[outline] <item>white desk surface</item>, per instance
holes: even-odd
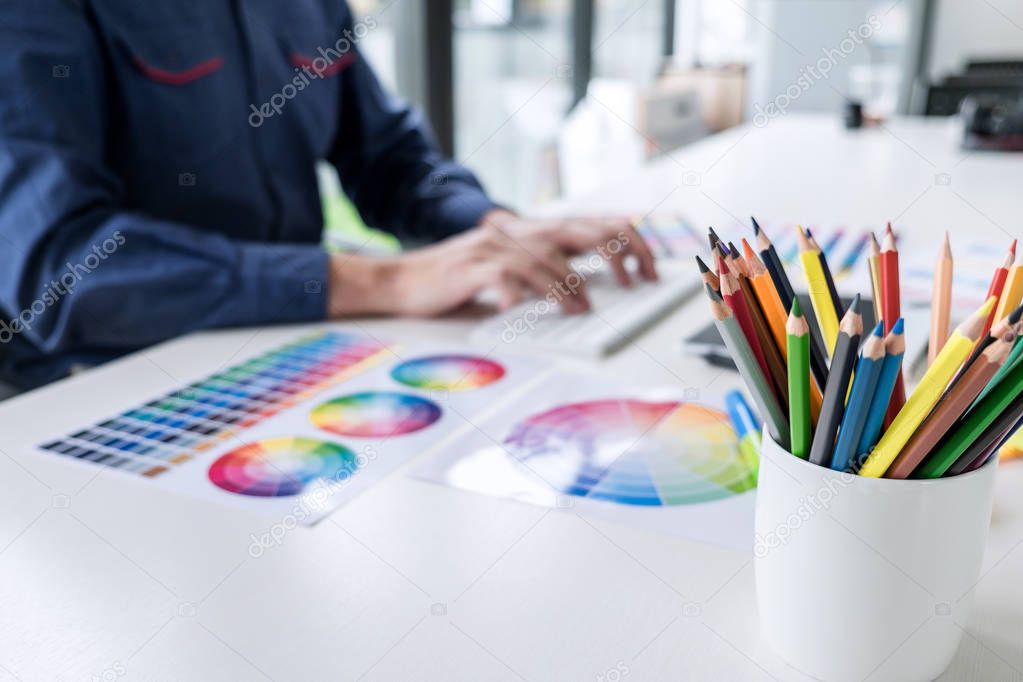
[[[759,639],[750,555],[582,518],[570,510],[548,510],[424,483],[396,473],[312,529],[299,528],[257,559],[249,556],[250,535],[266,532],[270,519],[178,496],[104,469],[90,469],[34,452],[32,445],[262,351],[295,334],[296,327],[199,334],[171,342],[0,405],[0,680],[98,679],[153,680],[617,680],[681,680],[805,679],[776,658]],[[892,121],[883,128],[846,133],[836,118],[785,116],[760,129],[745,127],[721,134],[653,163],[646,171],[560,209],[642,211],[682,208],[697,225],[740,223],[749,215],[881,223],[885,218],[932,232],[995,239],[1021,232],[1023,157],[959,151],[956,129],[943,121]],[[1023,680],[1023,463],[1002,466],[990,541],[972,615],[953,614],[966,633],[946,680]],[[603,365],[602,371],[624,381],[720,388],[736,382],[735,377],[677,353],[678,338],[707,319],[705,303],[697,298]],[[352,323],[379,336],[463,340],[469,321],[374,321]]]

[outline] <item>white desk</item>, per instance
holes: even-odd
[[[31,450],[34,443],[110,414],[292,337],[295,327],[204,334],[181,339],[0,405],[0,679],[209,680],[220,679],[619,680],[682,680],[804,679],[769,653],[758,637],[750,556],[582,518],[568,510],[547,510],[419,482],[397,473],[312,529],[297,529],[257,560],[249,556],[250,535],[267,531],[268,519],[174,495],[106,470],[81,468]],[[893,121],[886,129],[845,133],[836,119],[786,116],[761,129],[733,130],[662,159],[639,176],[575,204],[586,211],[682,208],[700,225],[745,221],[747,215],[875,222],[888,218],[923,228],[1001,239],[1018,228],[1023,209],[1023,158],[959,152],[954,129],[941,122]],[[1002,469],[987,558],[971,618],[952,612],[967,633],[946,680],[1023,680],[1023,464]],[[695,300],[607,363],[606,370],[624,381],[723,387],[737,379],[676,353],[677,338],[707,318],[704,301]],[[470,323],[452,322],[366,321],[355,324],[380,336],[461,340]],[[951,184],[935,184],[943,172]]]

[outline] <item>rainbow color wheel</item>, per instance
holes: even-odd
[[[501,364],[485,358],[466,355],[434,355],[403,362],[392,370],[391,375],[394,380],[405,385],[426,390],[449,391],[462,391],[476,389],[496,382],[504,376],[505,370]]]
[[[369,391],[336,398],[315,407],[310,414],[311,421],[317,427],[337,435],[363,437],[386,437],[407,434],[424,429],[440,419],[442,412],[436,404],[424,398],[404,393]]]
[[[319,479],[342,480],[357,470],[355,454],[347,448],[337,444],[306,438],[274,438],[250,443],[225,453],[211,465],[208,474],[210,481],[222,489],[238,494],[265,497],[278,497],[298,494],[311,482]]]
[[[560,493],[627,505],[665,506],[703,503],[743,493],[755,486],[753,475],[741,456],[735,432],[724,412],[693,403],[626,400],[589,401],[564,405],[530,417],[517,426],[505,442],[506,448],[516,460]]]

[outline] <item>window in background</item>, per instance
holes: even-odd
[[[496,200],[527,212],[530,207],[559,194],[555,149],[556,134],[571,103],[571,46],[570,29],[572,5],[571,0],[456,0],[454,22],[455,157],[475,171]]]

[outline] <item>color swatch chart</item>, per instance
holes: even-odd
[[[325,332],[299,340],[213,375],[107,420],[40,446],[49,452],[151,478],[161,475],[232,437],[362,371],[385,357],[388,346],[368,339],[337,332]]]
[[[515,428],[504,444],[511,457],[563,494],[628,505],[663,506],[698,504],[742,493],[755,487],[754,476],[739,455],[736,435],[726,413],[694,403],[644,401],[633,399],[613,399],[570,403],[529,417]]]

